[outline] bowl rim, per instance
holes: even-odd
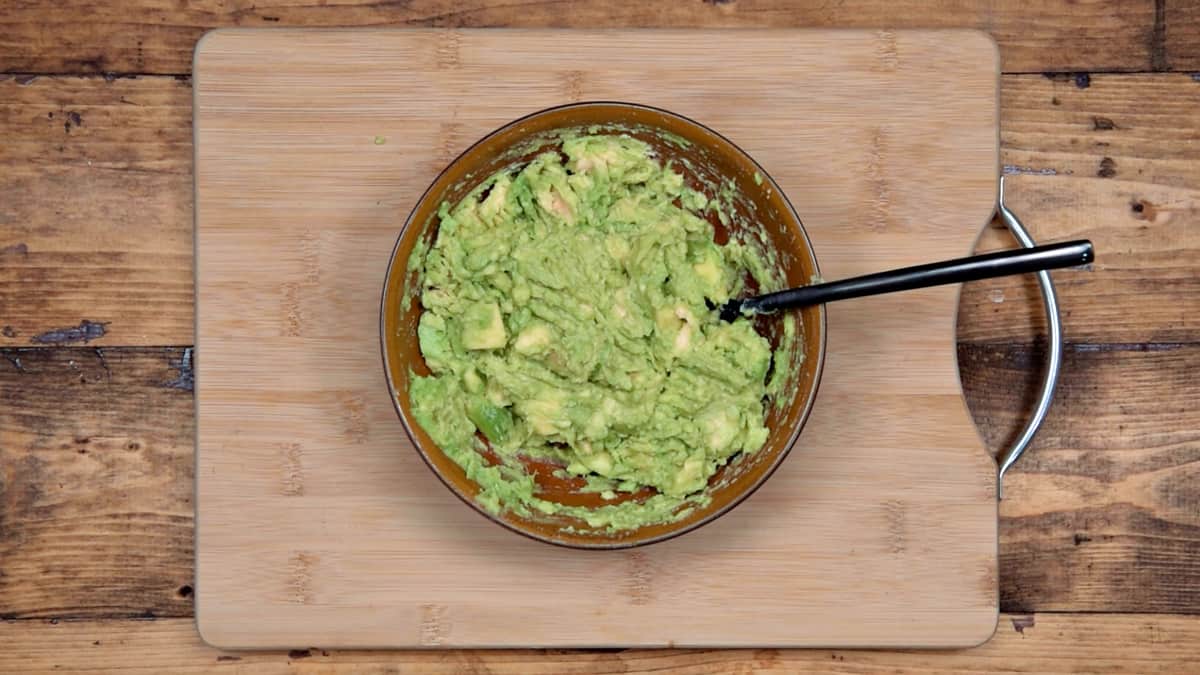
[[[818,346],[812,386],[798,416],[798,420],[781,451],[758,479],[731,498],[727,504],[700,519],[685,526],[648,538],[625,541],[604,541],[593,544],[564,541],[521,528],[488,511],[471,496],[464,493],[436,467],[412,429],[398,397],[400,392],[393,379],[388,353],[387,310],[387,289],[397,263],[397,255],[416,214],[434,189],[451,169],[478,147],[498,135],[542,115],[564,110],[586,108],[628,108],[651,112],[674,118],[699,128],[726,143],[745,158],[779,196],[796,226],[816,274],[820,274],[817,256],[806,228],[788,197],[769,173],[737,143],[708,126],[689,117],[663,108],[645,104],[611,100],[593,100],[576,102],[545,107],[513,119],[484,134],[447,163],[430,182],[415,202],[398,233],[386,269],[380,300],[379,332],[381,353],[389,398],[407,436],[424,463],[443,485],[462,502],[490,522],[529,539],[572,550],[615,550],[630,549],[670,540],[701,528],[733,510],[761,488],[789,456],[809,418],[821,383],[825,359],[827,336],[827,318],[824,304],[818,306]],[[401,266],[407,268],[407,259]]]

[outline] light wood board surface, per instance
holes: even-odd
[[[757,494],[725,518],[680,539],[628,552],[572,552],[525,540],[473,514],[438,483],[412,450],[388,401],[377,346],[378,296],[391,246],[407,212],[438,170],[476,138],[513,117],[572,100],[617,99],[662,106],[715,127],[751,153],[784,188],[805,222],[827,279],[967,253],[993,208],[997,169],[997,53],[985,35],[966,31],[595,31],[217,31],[200,42],[195,67],[197,270],[197,614],[203,637],[224,647],[593,646],[967,646],[990,637],[997,617],[995,473],[962,400],[954,347],[955,287],[830,305],[829,352],[815,412],[791,457]]]

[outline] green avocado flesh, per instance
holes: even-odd
[[[735,454],[758,452],[769,434],[764,421],[773,348],[746,319],[724,324],[705,301],[718,306],[743,290],[745,272],[765,267],[758,250],[735,241],[716,245],[713,226],[702,215],[721,207],[685,184],[682,174],[656,160],[648,144],[626,135],[567,133],[557,149],[487,178],[456,205],[441,204],[437,237],[427,250],[418,249],[409,267],[420,271],[419,345],[431,375],[411,374],[411,407],[420,426],[481,488],[477,501],[492,513],[511,510],[521,515],[556,514],[578,518],[594,528],[618,531],[681,518],[708,499],[703,492],[711,476]],[[648,497],[591,507],[565,505],[544,499],[525,461],[532,458],[557,464],[559,478],[580,477],[606,500],[651,486]]]

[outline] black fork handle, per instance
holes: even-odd
[[[1088,264],[1094,260],[1093,245],[1088,239],[971,256],[866,275],[843,280],[784,290],[739,301],[741,312],[766,313],[853,298],[977,280]]]

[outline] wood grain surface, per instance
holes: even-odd
[[[480,134],[520,115],[570,100],[634,100],[695,117],[728,135],[761,163],[798,207],[825,275],[835,278],[966,253],[994,206],[998,166],[996,52],[988,37],[972,31],[758,31],[750,41],[745,31],[241,31],[210,33],[196,58],[198,384],[197,599],[199,628],[210,642],[228,647],[331,646],[962,646],[978,644],[992,634],[997,610],[995,470],[963,405],[953,345],[958,289],[946,287],[831,306],[822,388],[796,453],[746,504],[687,537],[632,551],[582,553],[527,541],[478,517],[429,476],[379,390],[378,288],[399,223],[437,171]],[[283,374],[262,367],[277,361],[293,365]],[[754,575],[728,575],[737,566],[753,566]]]
[[[1073,344],[1066,349],[1062,388],[1032,449],[1021,461],[1021,470],[1005,480],[1005,499],[1001,505],[1001,605],[1007,612],[1033,610],[1199,612],[1200,563],[1195,554],[1200,541],[1200,493],[1193,485],[1200,467],[1200,415],[1195,406],[1200,378],[1200,345],[1194,344]],[[1035,374],[1045,358],[1040,347],[969,344],[958,348],[968,403],[992,448],[1009,439],[1018,431],[1037,391]]]
[[[1081,3],[1064,0],[1020,0],[999,3],[982,0],[903,1],[866,0],[832,3],[798,3],[787,0],[684,0],[676,2],[637,2],[630,0],[533,0],[515,4],[501,0],[417,0],[399,3],[356,0],[331,4],[284,0],[264,4],[243,0],[206,0],[182,3],[153,0],[97,4],[80,0],[30,0],[0,15],[0,46],[10,47],[0,54],[0,71],[92,73],[190,73],[192,44],[208,29],[220,27],[325,26],[596,28],[647,26],[674,27],[730,27],[973,28],[990,31],[1003,48],[1003,66],[1006,72],[1178,70],[1200,69],[1200,55],[1193,46],[1200,31],[1191,1],[1165,3],[1152,0],[1103,0]]]
[[[0,522],[0,672],[182,671],[483,672],[752,672],[758,670],[832,672],[1092,671],[1189,672],[1198,656],[1177,650],[1200,643],[1190,616],[1091,614],[1004,616],[995,639],[982,649],[951,653],[784,651],[768,666],[747,651],[371,653],[346,663],[343,652],[228,654],[202,648],[192,625],[189,482],[192,424],[187,390],[158,385],[182,380],[183,350],[144,347],[191,344],[191,299],[153,293],[190,277],[191,230],[190,53],[198,35],[216,25],[346,25],[356,22],[528,25],[585,21],[615,25],[933,25],[993,28],[1008,73],[1002,79],[1002,162],[1018,212],[1039,238],[1082,229],[1117,246],[1122,267],[1097,266],[1065,288],[1071,350],[1049,429],[1009,477],[1010,498],[1000,504],[1000,596],[1005,612],[1060,608],[1066,611],[1200,613],[1195,512],[1200,501],[1195,440],[1179,433],[1197,426],[1186,414],[1148,426],[1136,423],[1141,410],[1180,409],[1196,398],[1195,385],[1172,374],[1200,363],[1195,324],[1179,324],[1200,273],[1193,251],[1200,227],[1194,205],[1200,167],[1200,119],[1193,115],[1200,89],[1190,71],[1200,70],[1200,4],[1192,0],[1129,2],[943,3],[912,8],[873,2],[803,4],[790,2],[570,3],[560,17],[499,1],[440,9],[436,3],[286,4],[75,3],[36,0],[0,9],[0,345]],[[960,360],[969,405],[990,446],[1012,432],[1035,387],[1041,325],[1028,282],[1008,287],[966,286],[959,310]],[[168,458],[166,483],[143,471],[98,472],[96,455],[54,451],[103,432],[110,437],[102,452],[120,452],[119,439],[151,438]],[[1010,245],[1002,231],[988,230],[980,248]],[[93,509],[111,515],[101,528],[80,516]],[[92,345],[99,345],[113,376],[107,378]],[[1111,199],[1114,187],[1147,201]],[[55,232],[48,244],[30,245],[29,237]],[[1122,410],[1120,396],[1143,402]],[[113,300],[133,291],[137,304]],[[88,113],[103,110],[103,126]]]
[[[0,350],[0,573],[0,618],[34,617],[75,618],[146,616],[188,616],[191,612],[194,437],[191,350],[169,348],[111,349],[93,348]]]
[[[26,82],[12,77],[0,81],[0,120],[15,132],[0,148],[0,320],[0,345],[29,346],[34,338],[82,342],[88,331],[69,331],[85,320],[96,324],[87,345],[187,345],[192,343],[191,82],[168,77],[88,78],[40,77]],[[1082,89],[1073,78],[1004,75],[1001,90],[1001,164],[1008,176],[1012,206],[1040,241],[1090,236],[1101,254],[1090,275],[1075,275],[1058,289],[1072,312],[1066,322],[1071,341],[1127,343],[1194,340],[1198,329],[1196,257],[1199,253],[1200,116],[1186,114],[1200,107],[1200,85],[1189,75],[1160,75],[1093,75]],[[959,338],[970,341],[1027,341],[1045,332],[1033,279],[1000,279],[966,285],[960,308]],[[1013,246],[1004,230],[990,229],[979,242],[979,250]]]
[[[334,675],[345,673],[419,673],[431,675],[553,675],[682,673],[692,675],[813,672],[834,675],[913,675],[1004,672],[1055,674],[1117,672],[1140,673],[1189,673],[1200,656],[1200,618],[1156,615],[1013,614],[1001,616],[997,635],[985,646],[966,651],[726,650],[568,650],[399,651],[348,651],[307,648],[278,652],[226,652],[202,644],[189,620],[65,622],[26,621],[8,625],[12,645],[0,652],[0,671],[28,673],[122,672],[169,673],[318,673]]]
[[[0,349],[0,441],[5,490],[0,501],[0,569],[23,571],[0,578],[0,618],[190,617],[193,582],[192,521],[192,359],[184,349],[73,348]],[[1200,375],[1200,346],[1163,347],[1138,345],[1078,344],[1068,350],[1060,398],[1031,451],[1008,481],[1010,497],[1000,504],[1000,601],[1003,612],[1085,609],[1100,612],[1197,612],[1200,562],[1188,553],[1200,546],[1197,492],[1192,479],[1198,458],[1193,384]],[[965,344],[958,348],[967,402],[993,451],[1017,430],[1035,392],[1039,349],[1025,345]],[[1116,409],[1115,403],[1126,396],[1137,408]]]
[[[1099,253],[1090,275],[1055,275],[1065,308],[1064,328],[1069,341],[1125,343],[1194,341],[1200,332],[1200,284],[1196,262],[1200,255],[1200,85],[1193,77],[1184,75],[1092,76],[1083,88],[1072,78],[1004,77],[1002,92],[1002,159],[1011,206],[1038,240],[1090,238]],[[1037,285],[1032,278],[1005,278],[966,285],[961,308],[959,339],[974,341],[1023,341],[1045,333],[1044,317],[1036,311]],[[989,229],[979,243],[981,249],[1013,246],[1010,237],[1001,230]]]
[[[0,344],[19,345],[86,343],[96,345],[190,345],[193,331],[191,82],[169,78],[136,79],[10,78],[0,82],[0,128],[8,129],[0,150]]]

